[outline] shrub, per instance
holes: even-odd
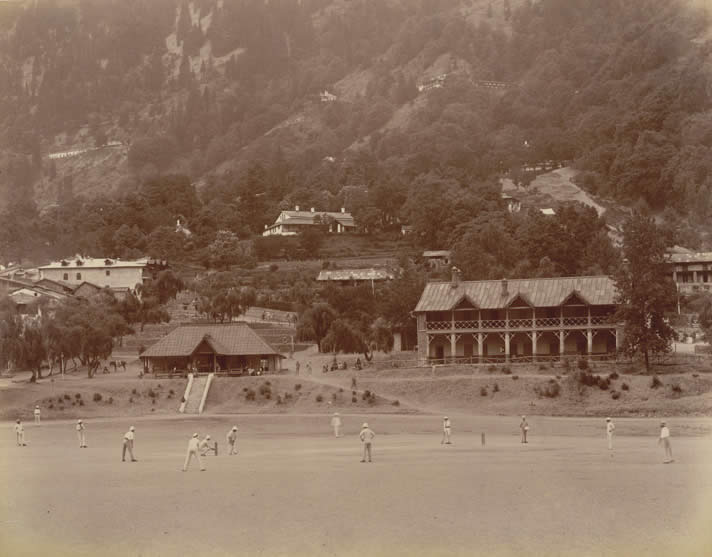
[[[619,374],[618,373],[614,371],[608,375],[608,379],[611,380],[616,380],[619,378]]]
[[[369,398],[368,396],[367,402],[370,404],[374,404],[376,401],[376,397],[375,393],[371,392],[370,394],[369,392]]]
[[[547,368],[546,364],[542,363],[538,366],[539,371],[540,370],[546,370]]]
[[[587,359],[583,358],[579,358],[577,362],[577,365],[578,369],[583,370],[587,370],[589,367],[589,363]]]
[[[611,395],[612,399],[616,400],[620,398],[621,394],[620,392],[613,390],[612,392],[611,390]]]
[[[291,393],[287,392],[285,392],[284,395],[284,399],[285,401],[290,400],[294,397],[293,396]]]
[[[343,388],[339,388],[339,391],[337,392],[342,393],[344,392],[344,389]]]
[[[147,393],[147,394],[150,398],[154,399],[157,397],[157,393],[151,389],[149,389]]]
[[[610,382],[607,378],[605,379],[598,377],[598,385],[601,390],[608,390],[609,386],[610,386]]]
[[[169,391],[169,395],[172,396],[175,394],[173,389],[170,389]]]
[[[488,395],[488,391],[486,386],[484,386],[480,388],[480,394],[483,398],[484,397]]]
[[[78,403],[80,406],[84,406],[84,402],[81,398],[79,401],[78,399]]]
[[[69,394],[66,394],[66,392],[63,396],[64,400],[70,400],[70,398]]]
[[[266,380],[264,384],[269,387],[271,387],[271,382],[268,380],[267,382]]]
[[[492,390],[493,390],[493,393],[499,392],[500,390],[498,383],[495,383]]]
[[[59,409],[59,410],[63,411],[64,410],[64,406],[60,406]]]
[[[139,395],[139,394],[137,390],[137,389],[133,388],[131,394],[137,396]]]
[[[152,405],[155,405],[156,401],[155,397],[154,399],[153,397],[151,400]]]
[[[506,375],[508,375],[512,373],[511,368],[508,366],[504,366],[502,369],[502,373]]]
[[[296,383],[294,387],[294,390],[297,391],[301,390],[302,386],[300,383]]]
[[[134,401],[132,397],[131,396],[128,400],[129,403],[133,403]]]
[[[657,376],[653,376],[650,383],[650,388],[652,389],[656,389],[662,386],[663,386],[663,384]]]
[[[276,400],[276,404],[279,405],[281,405],[283,402],[282,396],[280,395],[278,395]]]
[[[534,387],[534,392],[539,396],[550,398],[557,398],[560,394],[561,388],[558,382],[554,381],[546,384],[544,388],[537,386]]]
[[[109,397],[108,401],[107,399],[108,404],[113,404],[114,400],[113,397]]]
[[[494,373],[497,372],[497,366],[495,365],[491,365],[487,368],[490,373]]]
[[[270,400],[272,395],[271,391],[268,391],[263,394],[265,395],[263,395],[266,400]]]
[[[158,382],[157,389],[161,389],[162,387],[163,386],[159,383]]]
[[[245,399],[248,401],[254,401],[256,397],[256,393],[253,389],[249,388],[246,392],[245,395]]]
[[[102,400],[102,396],[101,393],[94,393],[93,397],[93,401],[95,402],[99,402]]]
[[[74,401],[71,402],[72,406],[75,406],[76,404],[76,402]]]
[[[357,391],[353,390],[352,392],[352,396],[356,396],[357,395]]]
[[[395,399],[397,400],[394,400],[391,404],[394,406],[400,406],[400,404],[399,400]]]
[[[54,404],[52,403],[50,403],[48,407],[49,409],[53,409],[54,408]]]
[[[271,263],[269,267],[270,272],[275,272],[279,269],[279,265],[275,263]]]
[[[267,398],[269,394],[271,397],[271,389],[270,384],[267,382],[260,385],[259,389],[259,393]]]
[[[625,391],[628,391],[629,389],[629,385],[625,382],[621,384],[621,389]]]
[[[76,393],[75,396],[76,399],[78,400],[82,398],[82,397],[81,393]]]
[[[352,400],[351,398],[352,403],[357,403],[357,398],[354,396],[352,396]]]
[[[567,372],[570,371],[571,367],[571,363],[569,359],[567,358],[566,357],[563,361],[563,367]]]
[[[682,393],[682,389],[680,385],[676,383],[670,386],[673,392],[677,394],[681,394]]]
[[[317,401],[315,402],[321,403],[323,400],[323,396],[321,394],[317,394],[315,400]]]
[[[243,387],[242,391],[245,392],[249,391],[248,390],[248,389],[247,387]]]
[[[371,397],[371,393],[369,390],[365,390],[362,395],[362,400],[366,400]]]

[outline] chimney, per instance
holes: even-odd
[[[296,205],[295,207],[295,211],[299,211],[300,209],[299,205]]]
[[[345,213],[346,212],[344,207],[341,208],[341,213]]]
[[[508,289],[508,282],[506,278],[501,279],[501,288],[502,286],[501,292],[501,296],[506,298],[509,294]]]
[[[267,224],[265,224],[264,227],[265,230],[268,229],[269,225]]]
[[[457,267],[453,266],[452,268],[451,283],[451,288],[456,289],[459,285],[460,279],[459,275],[460,271]]]
[[[315,212],[315,208],[313,207],[312,206],[310,210],[313,214]]]

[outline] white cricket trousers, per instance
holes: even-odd
[[[613,448],[613,433],[611,432],[607,432],[608,448],[610,450],[614,449]]]
[[[80,430],[82,431],[77,431],[77,435],[79,443],[79,447],[81,448],[86,446],[86,435],[84,430]]]
[[[197,458],[200,470],[205,470],[201,456],[199,450],[188,450],[184,464],[183,471],[187,471],[189,465],[194,455]]]
[[[340,435],[340,426],[336,425],[334,425],[333,428],[335,437],[339,437]]]

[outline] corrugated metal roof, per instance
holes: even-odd
[[[695,252],[693,253],[675,253],[669,254],[669,261],[673,263],[712,263],[712,252]]]
[[[317,281],[327,281],[331,280],[338,281],[361,280],[365,281],[372,280],[381,280],[394,279],[393,274],[384,269],[342,269],[338,270],[323,270],[319,273]]]
[[[449,257],[451,253],[450,251],[446,250],[427,250],[422,253],[423,257]]]
[[[245,323],[230,323],[228,324],[193,324],[179,326],[144,352],[141,357],[189,356],[204,339],[221,355],[280,355]]]
[[[507,280],[507,294],[503,295],[502,280],[460,282],[457,287],[453,288],[451,282],[439,282],[427,284],[414,311],[418,312],[451,310],[466,296],[480,309],[504,309],[519,295],[536,307],[554,307],[560,305],[573,293],[592,305],[613,305],[615,297],[615,287],[612,279],[607,276],[519,279]]]

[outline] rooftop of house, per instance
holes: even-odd
[[[572,277],[501,280],[432,282],[427,284],[416,307],[414,312],[441,311],[451,311],[462,304],[477,309],[503,309],[511,306],[556,307],[575,297],[584,304],[593,305],[613,305],[615,301],[615,284],[609,276],[588,276],[586,277]]]
[[[310,225],[314,224],[314,218],[318,215],[323,218],[326,217],[332,218],[344,226],[355,226],[353,217],[351,213],[347,212],[343,209],[339,212],[321,211],[314,209],[307,211],[299,210],[298,206],[293,210],[282,210],[275,223],[290,224],[303,224]]]
[[[99,268],[141,268],[150,265],[166,265],[165,261],[143,258],[135,260],[126,260],[106,258],[94,258],[79,256],[52,262],[47,265],[39,267],[40,270],[59,269]]]
[[[385,269],[350,269],[328,270],[321,270],[316,281],[360,281],[383,280],[394,279],[394,274]]]
[[[686,253],[672,253],[668,255],[670,263],[712,263],[712,252],[688,252]]]
[[[232,356],[245,355],[280,355],[245,323],[239,323],[215,324],[187,324],[179,326],[142,353],[140,357],[157,357],[188,356],[192,354],[204,340],[209,344],[216,354]]]
[[[446,250],[429,250],[423,252],[422,256],[427,258],[450,257],[451,253],[450,251]]]

